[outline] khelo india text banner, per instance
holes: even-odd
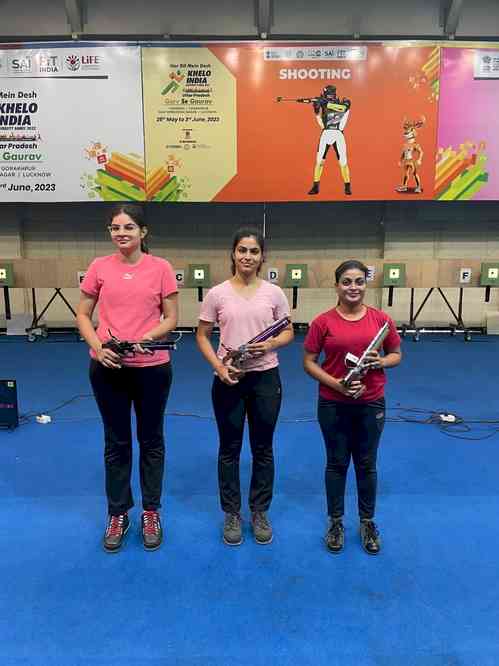
[[[144,155],[140,48],[136,46],[95,46],[80,44],[65,46],[47,43],[33,48],[0,48],[0,202],[109,201],[144,200],[146,196]]]

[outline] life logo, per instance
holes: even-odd
[[[32,57],[28,55],[23,56],[12,56],[8,58],[9,68],[10,72],[17,74],[28,73],[32,72]]]
[[[81,66],[82,70],[101,70],[101,63],[102,57],[99,55],[91,53],[93,54],[82,54],[80,58],[81,60]]]
[[[74,72],[79,70],[81,66],[81,63],[80,58],[78,55],[70,54],[65,58],[66,65],[69,70]]]

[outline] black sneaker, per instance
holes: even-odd
[[[240,513],[226,513],[225,515],[223,531],[223,540],[226,545],[237,546],[241,544],[243,540],[242,535],[242,523]]]
[[[149,551],[157,550],[161,545],[163,537],[163,533],[160,518],[158,511],[152,510],[143,511],[142,516],[142,535],[144,548]]]
[[[371,520],[362,520],[360,524],[360,534],[362,546],[367,553],[373,555],[378,554],[381,548],[381,543],[378,530],[375,523]]]
[[[111,553],[118,552],[121,548],[123,544],[124,538],[129,528],[129,521],[127,513],[116,516],[109,516],[107,525],[103,540],[103,546],[105,551]]]
[[[308,195],[317,195],[319,192],[319,182],[314,182],[312,188],[309,190]]]
[[[263,545],[272,543],[273,537],[273,531],[269,519],[264,511],[254,511],[251,520],[255,541],[259,544]]]
[[[344,528],[341,517],[338,519],[330,519],[330,524],[325,536],[325,540],[326,546],[330,552],[335,553],[335,554],[341,552],[344,546]]]
[[[349,183],[345,183],[344,188],[345,195],[352,195],[351,186],[351,184]]]

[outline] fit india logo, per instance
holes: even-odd
[[[57,73],[60,71],[60,67],[59,56],[42,53],[43,54],[38,54],[37,59],[39,71],[41,73]]]
[[[71,54],[66,57],[66,65],[69,70],[74,72],[79,70],[81,65],[80,58],[79,56],[72,54]]]
[[[166,86],[162,89],[161,94],[163,96],[176,93],[185,77],[185,76],[180,69],[179,69],[174,72],[171,72],[169,76],[170,81],[168,82]]]

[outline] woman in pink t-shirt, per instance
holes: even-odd
[[[219,433],[218,475],[221,505],[225,514],[223,538],[226,545],[238,545],[242,542],[241,501],[239,465],[245,419],[247,415],[253,463],[249,500],[252,517],[251,521],[255,540],[262,545],[272,542],[273,532],[267,513],[272,499],[274,476],[273,435],[281,404],[281,387],[276,349],[292,342],[293,332],[291,323],[276,336],[265,341],[248,345],[252,355],[239,369],[224,360],[228,350],[239,348],[278,320],[289,315],[289,305],[283,291],[277,286],[258,278],[264,258],[264,238],[258,230],[244,228],[235,233],[232,246],[232,278],[211,289],[206,296],[201,307],[197,338],[199,348],[216,373],[212,389],[212,400]],[[220,327],[220,344],[216,353],[212,346],[210,338],[215,323]]]
[[[103,345],[113,335],[123,341],[153,341],[163,339],[177,324],[177,286],[172,268],[166,260],[149,254],[144,240],[148,232],[140,206],[125,204],[112,208],[109,228],[111,239],[117,249],[116,254],[97,258],[91,263],[80,286],[82,292],[77,315],[79,329],[90,348],[90,381],[103,422],[105,437],[105,475],[108,510],[108,519],[103,541],[106,552],[118,552],[129,527],[128,510],[134,505],[131,487],[132,452],[131,407],[135,410],[140,451],[140,476],[143,509],[141,525],[144,547],[148,550],[158,549],[162,541],[162,529],[159,515],[164,469],[164,439],[163,430],[164,414],[172,378],[168,351],[156,351],[146,354],[142,346],[136,345],[136,355],[123,357]],[[99,309],[99,326],[94,330],[92,315],[97,304]]]
[[[367,267],[360,262],[351,260],[340,265],[335,272],[338,303],[334,308],[321,314],[312,321],[304,343],[304,367],[306,372],[319,382],[318,419],[325,442],[327,458],[325,478],[329,524],[325,539],[326,545],[332,553],[340,553],[344,544],[344,531],[343,522],[345,486],[350,459],[353,458],[357,482],[361,543],[368,554],[377,554],[380,549],[379,531],[374,521],[377,479],[376,459],[378,446],[385,419],[384,387],[385,377],[384,369],[399,365],[401,358],[400,339],[392,319],[380,310],[367,306],[363,302],[367,281]],[[346,387],[340,381],[347,372],[345,361],[347,353],[360,357],[385,323],[390,327],[383,343],[383,357],[376,351],[369,352],[369,371]],[[318,359],[323,351],[325,360],[319,366]]]

